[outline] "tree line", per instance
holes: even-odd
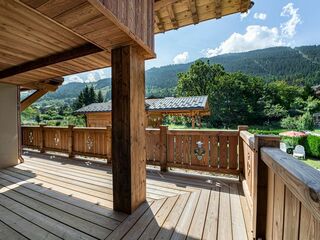
[[[73,109],[76,110],[77,110],[85,106],[89,105],[93,103],[99,103],[104,102],[104,99],[101,90],[98,91],[98,93],[96,93],[93,86],[89,86],[87,84],[83,90],[82,90],[73,104]]]
[[[185,72],[178,74],[178,82],[176,90],[176,96],[183,96],[208,95],[211,115],[207,120],[208,124],[213,127],[232,127],[240,124],[263,125],[281,124],[282,127],[295,129],[304,128],[304,129],[313,128],[312,115],[315,112],[320,111],[320,100],[315,97],[311,87],[307,86],[291,85],[283,80],[276,80],[272,82],[265,82],[262,78],[252,76],[239,72],[232,73],[226,72],[222,65],[218,64],[212,64],[208,61],[204,61],[198,60]]]

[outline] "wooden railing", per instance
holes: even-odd
[[[66,153],[71,157],[75,155],[79,155],[105,158],[109,160],[111,159],[111,127],[103,128],[81,128],[70,126],[68,128],[64,127],[57,127],[41,126],[37,127],[31,126],[22,126],[22,143],[23,147],[38,149],[40,152],[51,151]]]
[[[169,167],[218,172],[233,174],[238,174],[241,170],[243,163],[239,156],[239,130],[215,130],[211,131],[189,130],[168,130],[167,127],[161,126],[160,129],[146,129],[146,156],[147,164],[159,165],[164,172]],[[38,149],[42,152],[47,151],[54,151],[66,153],[71,157],[78,155],[107,158],[109,163],[111,163],[111,127],[103,128],[96,128],[56,127],[42,126],[36,127],[22,126],[22,132],[23,140],[22,145],[26,147]],[[204,154],[198,159],[194,152],[197,147],[198,140],[203,143]]]
[[[251,212],[252,222],[251,227],[253,239],[319,239],[320,235],[320,172],[287,154],[283,152],[279,149],[280,137],[252,135],[246,131],[241,131],[240,136],[240,145],[239,149],[243,149],[242,153],[244,161],[243,176],[243,181],[244,190]]]

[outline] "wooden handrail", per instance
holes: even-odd
[[[261,158],[266,165],[278,176],[279,176],[286,186],[296,197],[314,216],[320,220],[320,172],[313,168],[296,159],[290,155],[283,152],[277,148],[266,148],[262,147],[261,150]]]

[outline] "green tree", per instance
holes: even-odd
[[[263,91],[263,81],[259,78],[253,77],[240,73],[233,73],[229,74],[226,74],[218,78],[209,95],[212,116],[211,117],[212,123],[216,126],[226,126],[228,127],[240,124],[251,124],[257,122],[262,116],[262,110],[260,101]]]
[[[35,121],[39,124],[41,122],[41,118],[39,114],[37,116],[36,114]]]
[[[97,97],[97,102],[100,103],[104,102],[104,100],[101,90],[99,90]]]
[[[218,78],[226,74],[222,65],[214,64],[216,65],[210,65],[209,61],[205,62],[201,60],[199,60],[192,64],[190,68],[187,72],[183,73],[178,73],[178,80],[176,92],[178,96],[190,96],[209,95],[212,90],[212,88],[216,83]]]

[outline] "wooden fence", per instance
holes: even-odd
[[[192,130],[168,130],[167,127],[161,126],[160,129],[146,129],[146,156],[147,164],[158,165],[165,171],[169,167],[208,171],[213,172],[220,172],[234,174],[238,174],[241,170],[242,163],[239,158],[239,130],[210,131]],[[26,147],[38,149],[42,152],[47,151],[54,151],[66,153],[71,157],[78,155],[106,158],[111,164],[111,127],[103,128],[96,128],[58,127],[40,126],[36,127],[32,126],[22,126],[22,145]],[[203,143],[204,154],[198,158],[195,153],[198,140]]]
[[[252,222],[251,227],[253,239],[298,239],[296,240],[320,239],[320,172],[314,169],[280,150],[279,147],[280,138],[273,136],[265,136],[253,135],[245,131],[241,131],[239,148],[244,160],[243,176],[242,178],[244,192],[250,209]]]

